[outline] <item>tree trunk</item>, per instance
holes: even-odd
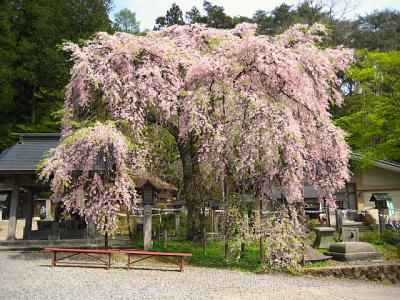
[[[183,141],[178,141],[178,147],[182,163],[183,173],[183,190],[182,197],[186,202],[188,213],[187,239],[193,241],[201,241],[202,237],[201,222],[200,199],[196,199],[197,189],[196,179],[198,179],[199,173],[199,166],[197,152],[195,148],[193,139],[190,137]]]

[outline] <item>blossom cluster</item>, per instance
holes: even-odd
[[[92,126],[83,128],[63,137],[58,147],[50,151],[40,175],[42,179],[49,182],[55,197],[64,197],[64,203],[67,211],[77,212],[82,216],[98,225],[99,229],[111,232],[115,230],[116,213],[119,212],[122,204],[128,207],[133,207],[138,199],[131,176],[129,160],[129,144],[125,137],[111,123],[103,124],[98,122]]]

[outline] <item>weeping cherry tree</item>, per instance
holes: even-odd
[[[141,36],[119,33],[112,35],[101,33],[81,47],[68,42],[64,49],[71,52],[73,64],[70,83],[67,87],[61,144],[48,157],[41,175],[49,181],[55,194],[65,196],[67,207],[79,209],[81,213],[110,231],[115,230],[115,216],[120,203],[133,207],[138,199],[130,175],[145,170],[148,144],[145,133],[146,124],[152,123],[164,127],[176,140],[183,169],[183,182],[182,193],[188,208],[188,239],[196,239],[199,235],[199,206],[194,198],[197,176],[210,176],[221,185],[224,196],[229,192],[229,185],[233,182],[239,184],[248,178],[258,178],[256,190],[265,192],[277,183],[281,188],[289,211],[294,219],[296,205],[303,202],[302,188],[305,180],[321,191],[328,203],[334,205],[333,191],[343,186],[349,175],[347,166],[349,155],[343,132],[333,124],[328,109],[330,104],[342,104],[341,83],[337,74],[345,70],[352,59],[353,51],[341,47],[334,49],[319,46],[326,32],[322,25],[296,25],[277,37],[255,36],[256,25],[243,23],[230,30],[211,29],[199,24],[170,27]],[[77,191],[83,189],[87,204],[77,206]]]

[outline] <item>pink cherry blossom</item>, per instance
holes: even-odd
[[[172,124],[179,132],[179,139],[183,141],[191,136],[196,136],[199,161],[208,175],[220,180],[230,176],[238,183],[248,178],[259,176],[258,184],[267,187],[279,182],[289,203],[302,201],[302,189],[304,180],[323,190],[322,195],[334,206],[332,194],[335,189],[342,187],[349,176],[348,167],[349,149],[345,142],[344,133],[332,123],[328,108],[331,103],[341,104],[343,100],[337,73],[346,69],[353,57],[353,51],[345,48],[323,49],[317,45],[325,33],[324,25],[296,25],[277,37],[255,36],[255,25],[243,23],[230,30],[218,30],[199,25],[174,26],[142,36],[119,33],[112,35],[100,33],[82,47],[69,43],[64,48],[72,53],[71,80],[67,87],[63,131],[63,142],[48,157],[41,175],[50,181],[53,192],[67,196],[69,207],[74,207],[76,190],[84,187],[88,204],[80,211],[100,221],[106,217],[113,222],[120,202],[129,206],[136,200],[129,174],[132,170],[145,168],[147,145],[144,129],[148,120],[156,121],[159,125]],[[108,152],[106,160],[115,162],[115,175],[105,178],[103,172],[93,172],[100,154]],[[133,146],[134,150],[129,150],[128,136]]]

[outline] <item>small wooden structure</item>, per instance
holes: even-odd
[[[25,218],[25,222],[24,239],[30,239],[35,195],[37,195],[41,192],[48,191],[48,186],[38,181],[36,175],[37,170],[36,166],[43,158],[44,153],[57,146],[60,138],[60,134],[52,133],[22,133],[17,135],[19,136],[19,142],[3,151],[0,156],[0,181],[2,184],[2,193],[11,196],[9,207],[6,207],[5,211],[8,216],[9,220],[7,240],[16,240],[16,234],[17,216],[22,214]],[[51,203],[49,199],[46,203],[46,212],[50,212],[50,207]]]
[[[69,239],[93,238],[96,235],[93,224],[89,223],[84,236],[79,232],[76,226],[64,226],[65,228],[55,228],[57,224],[51,224],[52,204],[50,199],[44,199],[40,197],[41,194],[50,192],[49,185],[38,181],[37,174],[37,166],[49,150],[57,147],[61,135],[57,133],[18,133],[19,141],[12,146],[4,150],[0,155],[0,206],[2,209],[2,216],[9,219],[7,236],[7,240],[12,241],[16,239],[17,218],[25,217],[25,228],[23,238],[28,240],[35,239],[49,239],[55,237]],[[146,203],[151,206],[156,203],[164,201],[170,201],[176,194],[178,189],[155,176],[134,176],[134,181],[139,194],[145,195],[147,199],[151,199]],[[46,218],[40,224],[43,230],[32,231],[32,219],[34,215],[34,208],[35,204],[40,202],[40,206],[45,205],[46,211]],[[73,219],[71,222],[65,222],[74,225]],[[151,208],[150,210],[150,223],[151,221]],[[69,227],[74,229],[69,231]]]

